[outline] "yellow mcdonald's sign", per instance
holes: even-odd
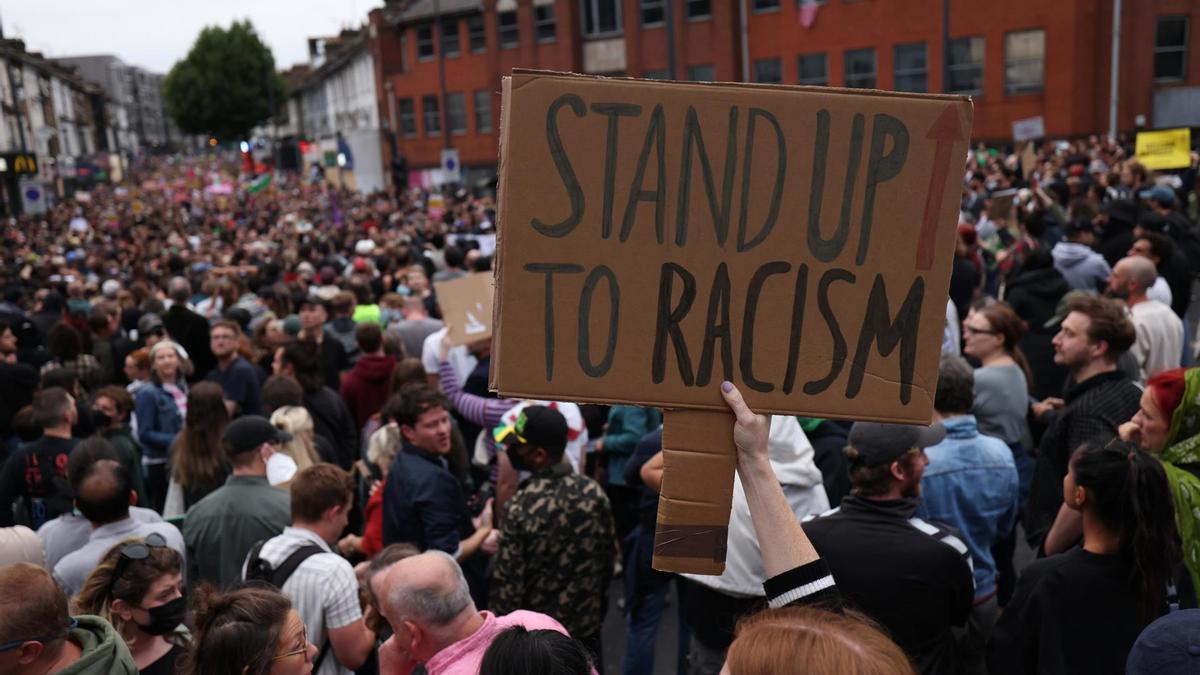
[[[9,153],[0,156],[0,173],[5,173],[13,175],[33,175],[38,173],[38,164],[36,155],[28,153]]]

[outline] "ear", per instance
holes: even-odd
[[[405,620],[403,624],[409,636],[407,651],[411,654],[416,654],[419,647],[424,643],[425,639],[424,633],[420,626],[411,620]]]
[[[21,645],[18,662],[22,664],[30,664],[37,660],[42,654],[46,646],[39,642],[27,642]]]
[[[898,481],[903,481],[907,479],[908,475],[904,465],[901,461],[898,460],[891,463],[890,467],[890,472],[893,478]]]
[[[120,617],[126,621],[130,621],[132,618],[132,606],[127,601],[117,598],[112,601],[110,608],[112,613]]]
[[[136,506],[138,501],[138,495],[136,491],[131,489],[129,495],[129,506]]]
[[[416,431],[414,427],[409,425],[401,424],[399,427],[402,436],[405,441],[412,442],[412,438],[415,434]]]

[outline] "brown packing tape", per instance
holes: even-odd
[[[735,417],[730,413],[683,409],[665,411],[663,437],[664,475],[656,527],[653,567],[663,571],[716,575],[723,572],[726,553],[728,521],[731,507],[736,453],[732,438]]]

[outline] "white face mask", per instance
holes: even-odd
[[[291,480],[294,475],[298,470],[296,462],[288,455],[282,452],[276,451],[267,460],[266,464],[268,481],[273,486],[281,484]]]

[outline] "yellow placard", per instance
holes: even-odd
[[[1190,129],[1182,128],[1138,133],[1136,139],[1136,154],[1138,161],[1148,168],[1154,170],[1164,169],[1185,168],[1190,165]]]

